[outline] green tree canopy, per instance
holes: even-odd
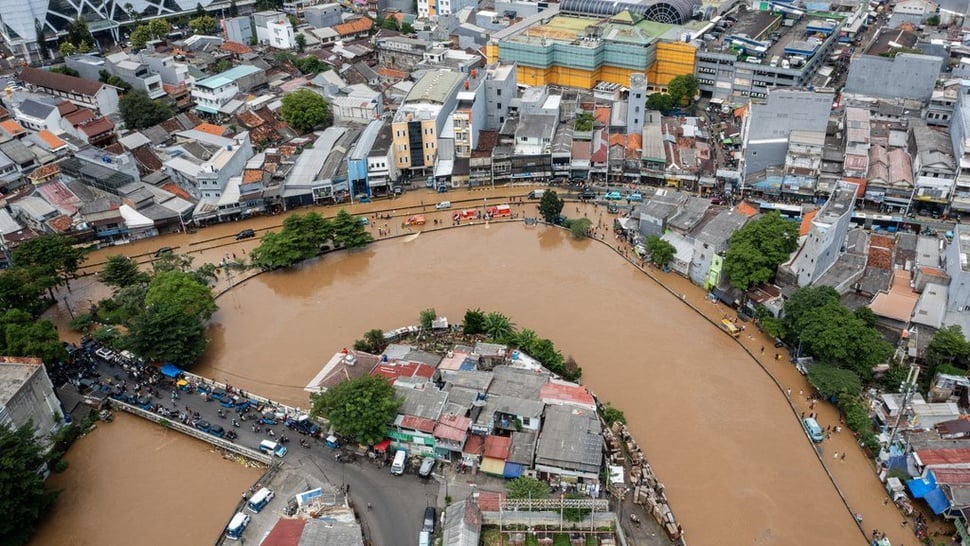
[[[83,253],[74,247],[69,239],[60,235],[46,234],[22,243],[13,252],[12,259],[15,266],[25,268],[39,275],[53,280],[53,285],[67,284],[69,276],[75,273],[83,260]]]
[[[14,430],[5,425],[0,426],[0,471],[0,544],[17,546],[25,544],[41,519],[48,513],[57,497],[57,493],[46,489],[43,477],[37,472],[44,465],[43,448],[35,437],[32,426],[26,425]]]
[[[285,121],[300,132],[307,132],[315,128],[329,126],[332,120],[330,105],[322,96],[311,90],[302,88],[285,95],[282,100],[281,115]]]
[[[649,110],[654,110],[659,111],[664,114],[674,108],[675,103],[673,99],[669,94],[663,93],[654,93],[647,96],[646,108]]]
[[[89,29],[86,19],[82,18],[77,18],[68,23],[67,30],[66,42],[77,45],[83,42],[90,44],[94,43],[94,39]]]
[[[354,346],[355,350],[364,352],[376,355],[382,353],[387,346],[387,342],[384,337],[382,329],[372,329],[364,333],[363,338],[355,341]]]
[[[772,212],[754,221],[750,222],[732,235],[724,263],[724,271],[727,275],[732,286],[743,290],[772,280],[779,264],[783,263],[798,246],[798,224],[784,219],[776,212]]]
[[[373,237],[367,230],[357,217],[351,215],[344,209],[340,209],[335,217],[333,221],[333,240],[336,246],[344,248],[351,249],[365,246],[373,241]]]
[[[335,238],[335,223],[314,212],[304,214],[292,214],[284,220],[283,227],[279,233],[267,232],[262,236],[260,245],[252,251],[251,258],[254,265],[267,269],[275,269],[289,266],[318,255],[326,242]]]
[[[120,114],[127,128],[136,130],[153,126],[172,117],[172,110],[166,105],[158,100],[153,100],[140,91],[126,93],[120,100],[119,105]]]
[[[217,31],[218,27],[216,20],[211,16],[205,15],[203,10],[203,15],[195,17],[189,21],[189,27],[193,34],[208,35],[214,34]]]
[[[967,341],[959,325],[949,325],[942,328],[936,332],[927,347],[927,375],[930,380],[939,368],[947,366],[966,370],[970,364],[970,345]]]
[[[805,326],[802,320],[809,311],[832,304],[839,304],[839,293],[834,289],[827,286],[809,286],[795,291],[784,303],[784,315],[783,320],[786,330],[796,336],[789,341],[797,341],[797,336]]]
[[[27,312],[19,310],[8,310],[0,316],[0,330],[2,334],[0,341],[0,351],[5,355],[38,357],[48,364],[52,364],[66,360],[68,355],[64,346],[53,323],[48,320],[35,320],[34,316]]]
[[[211,74],[219,74],[233,68],[233,62],[229,59],[221,59],[214,64],[211,68]]]
[[[538,208],[540,214],[544,220],[549,223],[556,223],[561,213],[564,206],[564,202],[554,190],[546,190],[543,194],[540,200]]]
[[[298,33],[295,37],[295,42],[297,46],[297,52],[303,53],[305,50],[307,42],[306,36],[302,33]]]
[[[498,342],[502,342],[510,338],[515,332],[515,326],[509,317],[499,312],[490,312],[485,315],[484,324],[484,332],[489,338]]]
[[[312,395],[312,416],[326,416],[337,433],[358,442],[369,445],[375,444],[384,439],[388,424],[394,421],[400,402],[395,395],[394,389],[383,377],[367,375],[345,381],[324,392]]]
[[[206,349],[205,324],[217,308],[213,297],[208,287],[198,282],[192,273],[174,270],[158,273],[149,285],[145,295],[144,311],[132,319],[125,342],[136,354],[150,360],[175,363],[186,367],[194,364]]]
[[[575,130],[581,132],[587,132],[592,131],[594,122],[594,120],[592,112],[583,111],[576,116],[575,125]]]
[[[583,239],[589,236],[592,225],[590,218],[583,218],[571,219],[567,224],[573,238],[578,239]]]
[[[466,310],[463,321],[463,333],[470,335],[474,335],[484,333],[485,313],[476,308],[475,310],[470,309]]]
[[[58,48],[58,53],[63,57],[68,57],[77,54],[77,47],[70,42],[66,41],[60,44]]]
[[[668,85],[668,92],[672,100],[675,104],[686,105],[692,101],[698,92],[699,84],[697,78],[692,74],[686,74],[674,77]]]
[[[509,499],[532,499],[539,500],[549,498],[550,494],[550,489],[548,483],[529,477],[520,477],[510,481],[506,485]]]
[[[22,310],[37,316],[45,307],[44,294],[53,282],[49,277],[39,277],[30,270],[20,266],[6,269],[0,272],[0,311],[15,309]]]
[[[164,19],[152,19],[140,25],[131,33],[130,38],[133,47],[140,49],[145,47],[148,41],[160,39],[166,35],[171,30],[169,25]]]
[[[330,68],[319,58],[312,55],[307,55],[307,56],[295,59],[293,63],[300,72],[306,75],[315,75]],[[303,36],[301,33],[299,37]]]
[[[434,308],[427,308],[429,309],[422,310],[419,315],[419,322],[422,328],[429,330],[432,328],[433,322],[437,317],[437,314]]]
[[[826,364],[816,364],[808,368],[808,380],[818,391],[825,398],[847,394],[856,396],[861,390],[862,386],[858,375],[853,371]]]
[[[660,267],[665,267],[671,262],[676,254],[676,248],[670,243],[654,235],[647,237],[645,244],[645,248],[654,263]]]

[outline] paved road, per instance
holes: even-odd
[[[346,485],[350,485],[350,501],[358,510],[365,534],[373,544],[392,546],[412,546],[417,543],[426,506],[438,506],[440,484],[434,480],[423,480],[416,475],[412,466],[404,476],[391,476],[389,466],[381,467],[366,457],[358,457],[354,463],[341,463],[336,460],[336,450],[327,447],[318,439],[310,439],[311,448],[300,447],[299,439],[304,437],[280,424],[273,426],[260,425],[258,433],[253,431],[254,418],[241,421],[236,411],[223,409],[217,401],[205,401],[199,394],[179,391],[180,398],[172,402],[171,391],[162,391],[152,401],[166,408],[185,412],[187,407],[200,415],[201,419],[237,432],[236,444],[256,449],[263,439],[278,441],[283,434],[289,437],[288,452],[284,459],[284,474],[297,474],[308,478],[297,480],[295,491],[277,490],[278,496],[286,501],[294,494],[321,484],[329,484],[338,489]],[[134,378],[121,367],[93,355],[96,371],[105,383],[110,376],[114,385],[124,380],[130,393],[134,387]],[[261,527],[269,528],[275,520],[275,515],[272,522],[267,520]],[[217,414],[221,408],[227,414],[223,419]],[[240,427],[233,427],[230,422],[235,417]],[[281,478],[279,483],[291,483],[295,481]],[[269,436],[267,429],[273,430],[276,436]],[[253,536],[263,534],[254,530]],[[371,511],[366,508],[368,502],[372,507]]]

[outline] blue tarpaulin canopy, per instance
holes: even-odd
[[[907,468],[906,455],[893,455],[888,458],[887,465],[888,469],[895,469],[906,470]]]
[[[168,377],[174,378],[178,376],[182,371],[179,367],[173,364],[169,363],[163,366],[160,371],[164,375]]]
[[[945,494],[941,488],[937,487],[926,495],[924,499],[936,515],[938,515],[942,513],[950,507],[950,504]]]
[[[507,462],[506,461],[503,476],[510,479],[517,478],[521,476],[523,472],[523,465],[517,463]]]
[[[923,498],[936,515],[940,514],[950,507],[950,504],[941,488],[937,486],[936,480],[932,471],[929,471],[926,479],[914,479],[907,482],[907,485],[911,492],[914,498]]]

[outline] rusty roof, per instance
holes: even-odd
[[[242,125],[250,129],[263,125],[266,121],[252,111],[245,111],[240,113],[236,116]]]
[[[25,83],[39,87],[51,89],[67,93],[89,96],[95,96],[105,85],[103,83],[40,69],[29,67],[25,67],[20,74],[20,79]]]
[[[216,136],[223,136],[227,131],[226,127],[210,123],[204,122],[193,128],[196,130]]]
[[[250,47],[246,45],[239,42],[231,41],[224,41],[221,47],[222,50],[236,55],[242,55],[250,53],[253,51]]]

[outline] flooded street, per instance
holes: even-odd
[[[248,489],[262,475],[261,471],[224,459],[207,444],[127,414],[117,413],[113,423],[99,423],[96,430],[73,445],[66,458],[71,464],[66,472],[51,476],[49,487],[63,490],[56,503],[54,510],[31,539],[28,546],[126,546],[132,544],[155,545],[210,545],[215,542],[244,490]]]
[[[780,392],[739,346],[600,243],[573,240],[560,230],[511,224],[474,227],[385,242],[357,252],[332,254],[288,272],[263,274],[221,298],[212,329],[212,344],[198,372],[306,408],[305,385],[333,353],[374,327],[388,329],[417,322],[419,310],[430,307],[457,323],[468,307],[500,311],[555,343],[584,367],[584,382],[600,396],[624,410],[655,471],[666,482],[668,497],[692,544],[832,544],[864,542]]]

